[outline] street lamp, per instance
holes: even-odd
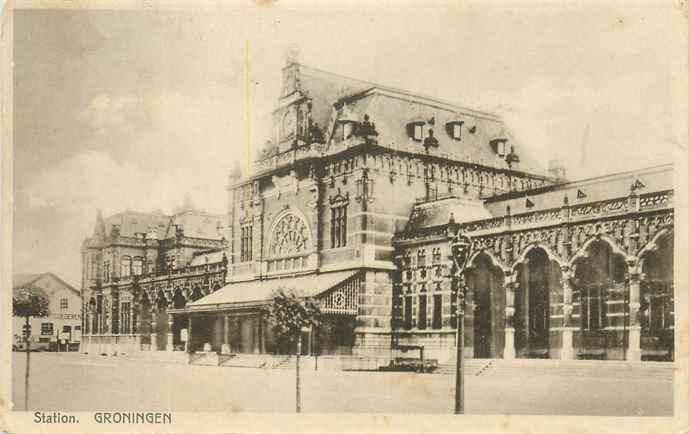
[[[456,279],[457,289],[457,313],[456,366],[455,410],[455,414],[464,414],[464,357],[463,353],[464,343],[464,322],[465,292],[464,273],[467,262],[470,257],[472,248],[472,241],[470,237],[459,232],[458,226],[454,220],[454,216],[450,215],[450,219],[448,225],[448,233],[450,250],[454,264],[454,279]]]

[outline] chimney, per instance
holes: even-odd
[[[286,65],[287,66],[291,65],[292,64],[298,64],[299,62],[299,58],[300,50],[298,45],[296,44],[292,44],[287,47],[285,55]]]
[[[558,182],[566,182],[566,172],[563,161],[558,159],[553,159],[548,162],[548,174]]]

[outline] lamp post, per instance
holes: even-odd
[[[452,215],[451,214],[448,226],[449,245],[454,265],[454,274],[453,279],[456,279],[457,291],[457,312],[456,367],[455,414],[464,414],[464,356],[463,352],[464,346],[464,324],[465,290],[464,273],[467,262],[471,255],[472,241],[469,236],[460,233]]]

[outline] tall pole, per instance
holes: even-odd
[[[455,279],[457,286],[457,314],[456,364],[455,407],[454,414],[464,414],[464,408],[464,327],[465,294],[464,271],[470,257],[472,248],[472,241],[470,237],[460,232],[452,214],[451,213],[448,225],[449,242],[452,259],[454,263]]]
[[[26,359],[25,382],[25,387],[24,406],[25,412],[29,410],[28,406],[29,398],[29,387],[30,365],[30,339],[31,335],[30,326],[29,316],[25,317],[26,330],[25,334],[26,340]]]
[[[297,344],[296,365],[296,412],[299,413],[301,412],[301,401],[300,378],[300,366],[301,344],[301,331],[298,336]]]
[[[464,346],[464,293],[463,270],[459,269],[457,275],[458,284],[457,297],[457,322],[456,355],[456,376],[455,399],[455,414],[464,414],[464,356],[463,352]]]

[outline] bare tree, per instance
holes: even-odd
[[[14,288],[13,295],[13,316],[25,318],[24,333],[26,345],[25,395],[24,408],[28,412],[29,390],[30,366],[30,339],[31,335],[30,322],[31,317],[38,318],[47,317],[49,314],[49,299],[46,293],[40,288],[33,286]]]
[[[273,296],[273,300],[268,309],[268,316],[276,336],[280,336],[287,337],[292,345],[296,340],[296,412],[301,412],[300,358],[301,352],[301,333],[304,328],[314,328],[318,325],[321,312],[318,304],[314,299],[306,297],[300,297],[296,291],[292,289],[279,288]]]

